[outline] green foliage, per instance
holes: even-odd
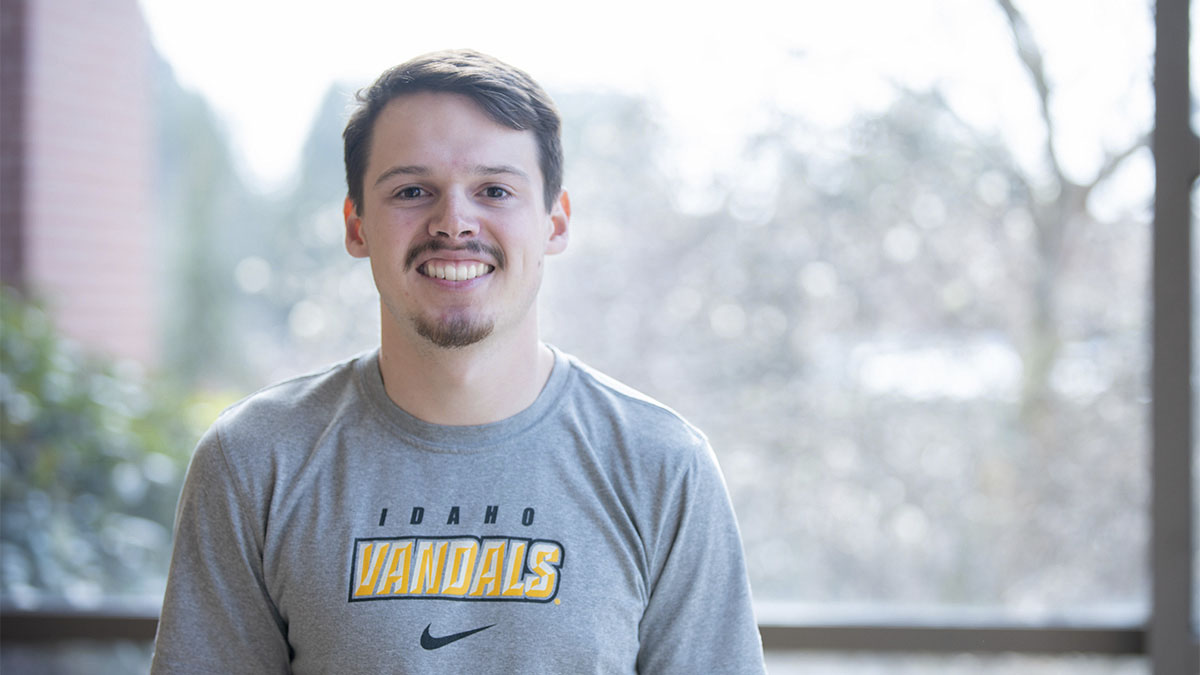
[[[171,522],[186,460],[199,434],[187,401],[167,384],[146,378],[137,365],[89,356],[57,334],[45,311],[4,288],[0,303],[0,543],[4,553],[0,587],[7,601],[26,602],[41,596],[66,596],[78,601],[107,595],[159,592],[169,558]]]

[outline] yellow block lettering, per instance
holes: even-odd
[[[416,594],[436,594],[443,567],[447,545],[445,541],[424,540],[417,543],[417,549],[409,593]]]
[[[540,541],[531,545],[530,556],[533,560],[531,570],[533,574],[526,578],[525,585],[525,597],[541,599],[550,597],[556,590],[558,575],[558,568],[562,561],[561,549],[558,545],[550,542]]]
[[[359,555],[358,582],[354,595],[359,596],[369,595],[374,591],[377,580],[389,547],[389,543],[382,543],[376,546],[371,543],[360,544]]]
[[[392,546],[386,569],[386,577],[375,594],[379,595],[400,594],[405,593],[408,583],[412,557],[413,545],[413,540],[396,541]]]
[[[450,596],[462,596],[467,593],[472,580],[472,574],[479,549],[479,543],[473,539],[460,539],[451,542],[448,558],[449,564],[442,577],[441,595]]]
[[[476,566],[475,577],[468,595],[476,597],[485,595],[493,597],[500,596],[502,572],[507,541],[502,539],[490,539],[484,541],[481,562]]]
[[[513,541],[505,564],[504,581],[502,588],[501,595],[507,597],[521,597],[524,592],[524,585],[521,578],[523,574],[527,541]]]

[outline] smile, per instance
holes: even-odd
[[[495,269],[492,265],[477,262],[461,263],[442,261],[429,261],[418,268],[419,272],[428,277],[452,281],[464,281],[474,279],[488,274]]]

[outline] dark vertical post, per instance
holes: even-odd
[[[1189,125],[1190,111],[1188,56],[1190,25],[1189,0],[1158,0],[1155,7],[1156,47],[1154,70],[1156,109],[1153,149],[1156,168],[1153,238],[1152,407],[1152,535],[1151,556],[1152,602],[1149,635],[1150,656],[1154,675],[1194,675],[1199,671],[1192,622],[1193,595],[1192,390],[1192,339],[1191,218],[1190,191],[1200,165],[1200,146]]]
[[[25,280],[25,245],[24,238],[25,218],[25,150],[24,141],[25,119],[24,108],[25,104],[26,42],[27,19],[26,0],[0,0],[0,99],[0,283],[21,287]]]

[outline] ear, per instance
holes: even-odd
[[[357,258],[369,258],[369,251],[361,218],[358,214],[355,204],[351,198],[347,197],[344,202],[343,211],[345,223],[345,246],[350,255]]]
[[[553,205],[549,215],[551,228],[545,251],[547,255],[558,254],[565,250],[569,239],[569,225],[571,210],[569,195],[564,188]]]

